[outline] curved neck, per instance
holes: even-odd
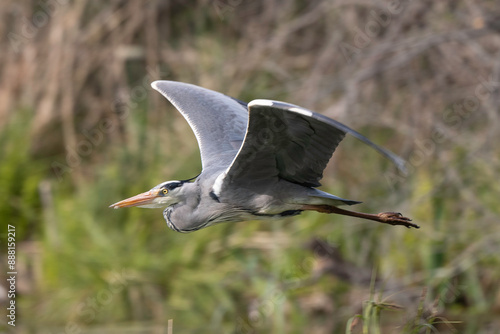
[[[210,218],[203,214],[203,210],[199,210],[201,199],[201,190],[195,181],[194,183],[185,183],[179,191],[178,197],[179,202],[168,207],[164,210],[163,214],[169,228],[175,231],[185,233],[197,230],[207,226]]]

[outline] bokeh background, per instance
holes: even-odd
[[[6,242],[7,224],[16,226],[17,314],[16,333],[494,333],[500,328],[500,181],[500,117],[500,13],[497,1],[335,1],[265,0],[133,1],[7,0],[0,7],[0,216],[2,223],[2,278],[7,271]],[[404,174],[359,141],[346,137],[325,172],[322,189],[346,198],[364,201],[357,209],[368,212],[397,210],[414,219],[422,229],[412,230],[338,216],[309,213],[281,221],[225,224],[184,235],[168,230],[159,210],[136,209],[112,210],[107,206],[170,179],[185,179],[197,175],[201,169],[198,146],[190,128],[177,111],[148,85],[159,78],[197,84],[248,101],[257,98],[283,100],[325,114],[350,126],[407,159],[408,174]],[[6,279],[1,279],[1,330],[14,331],[6,322]]]

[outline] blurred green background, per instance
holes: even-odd
[[[2,290],[1,329],[21,333],[499,333],[500,323],[500,181],[500,114],[500,18],[497,1],[245,1],[239,0],[159,1],[133,1],[9,0],[0,5],[0,198],[2,278],[7,271],[7,224],[16,228],[17,310],[16,328],[6,325],[7,298]],[[338,216],[309,213],[281,221],[223,224],[186,235],[168,230],[160,210],[131,209],[111,210],[107,205],[146,190],[165,180],[193,178],[202,169],[197,144],[186,122],[171,105],[148,85],[158,78],[193,83],[248,101],[257,98],[283,100],[323,113],[350,126],[407,159],[409,171],[405,176],[365,145],[348,136],[340,145],[325,173],[322,189],[346,198],[364,201],[357,209],[365,212],[401,211],[422,227],[416,231]],[[9,289],[4,278],[0,289]]]

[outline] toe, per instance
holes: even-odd
[[[404,217],[401,213],[397,212],[382,212],[377,215],[381,218],[382,222],[393,225],[402,225],[407,227],[408,228],[419,228],[419,226],[413,223],[411,223],[411,219],[407,217]]]

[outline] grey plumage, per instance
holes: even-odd
[[[203,168],[216,164],[229,164],[237,153],[245,137],[248,116],[246,108],[236,100],[217,92],[189,84],[170,81],[154,81],[151,86],[168,99],[186,119],[193,130],[197,139],[201,155]]]
[[[170,81],[155,81],[152,86],[168,99],[186,119],[194,132],[200,148],[203,170],[194,182],[174,181],[163,183],[147,192],[111,205],[115,208],[130,206],[153,207],[165,207],[164,216],[169,227],[180,232],[189,232],[221,222],[266,219],[298,214],[305,210],[315,210],[321,212],[345,214],[392,224],[416,227],[410,220],[396,213],[373,215],[343,210],[336,207],[343,204],[351,205],[361,202],[344,199],[316,189],[320,184],[324,169],[336,148],[347,133],[363,141],[391,160],[400,168],[404,168],[403,159],[376,145],[362,135],[342,124],[324,116],[291,104],[268,100],[254,100],[248,104],[248,111],[244,103],[217,92],[189,84]]]

